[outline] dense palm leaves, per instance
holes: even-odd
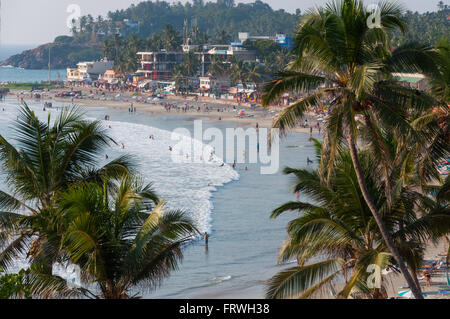
[[[137,297],[137,293],[130,290],[140,285],[145,290],[153,289],[178,266],[178,262],[182,257],[181,246],[198,234],[191,220],[181,211],[164,211],[164,202],[159,200],[152,190],[151,185],[144,185],[134,177],[126,175],[117,180],[105,180],[103,187],[95,183],[83,183],[73,186],[58,198],[58,214],[67,226],[62,235],[60,252],[63,260],[78,265],[81,270],[81,278],[88,289],[77,290],[89,297],[112,299],[124,299]],[[63,295],[74,291],[62,290],[60,286],[48,281],[59,279],[55,277],[43,278],[37,275],[30,279],[32,292],[42,295],[43,286],[47,296]]]
[[[268,105],[286,92],[295,91],[308,94],[281,112],[273,126],[283,131],[295,126],[308,108],[319,105],[325,99],[331,101],[323,152],[328,164],[321,163],[321,175],[329,183],[332,175],[333,161],[340,143],[348,144],[362,194],[372,213],[389,248],[399,263],[402,271],[416,298],[422,298],[419,288],[415,284],[385,227],[371,195],[367,188],[357,154],[358,126],[367,125],[371,130],[372,139],[383,156],[384,164],[383,174],[388,205],[391,205],[389,159],[375,127],[374,119],[380,121],[384,128],[399,130],[422,147],[421,152],[428,153],[427,145],[432,142],[424,135],[418,134],[407,120],[411,112],[417,113],[430,111],[437,101],[424,93],[403,87],[394,81],[391,74],[395,72],[421,72],[433,77],[438,78],[442,76],[437,66],[438,54],[431,48],[415,43],[410,43],[398,48],[392,52],[388,40],[389,32],[398,29],[403,30],[404,26],[401,17],[402,9],[398,5],[387,2],[380,3],[381,26],[374,28],[369,27],[368,20],[370,13],[365,8],[362,1],[352,0],[329,2],[324,8],[318,8],[310,12],[305,22],[300,26],[296,36],[296,52],[298,57],[288,70],[279,73],[275,79],[265,87],[264,104]],[[363,115],[364,122],[357,121],[356,115]]]
[[[0,239],[1,245],[0,264],[3,269],[9,267],[16,258],[23,258],[23,253],[30,262],[30,267],[25,273],[25,283],[34,297],[45,298],[86,296],[97,298],[117,299],[137,297],[130,290],[140,285],[152,290],[176,268],[182,257],[181,247],[198,234],[192,221],[181,211],[164,211],[164,202],[157,197],[150,185],[145,185],[131,173],[134,167],[127,156],[119,158],[100,168],[96,167],[103,149],[113,143],[100,123],[86,121],[76,109],[65,109],[54,121],[40,122],[30,108],[24,105],[14,129],[14,140],[10,143],[0,136],[0,155],[11,195],[6,192],[0,192]],[[80,267],[83,287],[73,287],[64,279],[55,275],[53,269],[55,264],[74,264]]]
[[[294,191],[299,191],[311,198],[313,204],[304,202],[292,202],[284,204],[273,212],[272,219],[287,211],[298,211],[302,215],[290,222],[287,229],[289,237],[281,249],[279,259],[281,263],[296,259],[299,265],[286,269],[273,277],[269,284],[267,294],[268,298],[306,298],[322,293],[340,280],[344,281],[336,296],[340,298],[387,298],[383,280],[379,289],[368,286],[368,277],[372,272],[369,265],[376,265],[383,269],[389,268],[396,271],[396,262],[390,253],[369,209],[362,196],[349,152],[345,149],[339,152],[335,162],[330,184],[321,183],[320,170],[311,171],[304,169],[285,169],[285,173],[294,175],[296,180]],[[450,229],[450,211],[448,206],[438,204],[432,199],[422,195],[405,183],[405,175],[399,166],[391,194],[391,205],[387,205],[387,199],[383,189],[384,183],[380,181],[376,162],[372,160],[370,152],[364,152],[359,158],[368,189],[398,250],[407,261],[408,267],[414,272],[421,263],[425,242],[429,238],[435,239],[448,233]]]
[[[25,253],[32,259],[51,265],[56,258],[59,245],[58,236],[62,229],[55,211],[58,193],[67,190],[71,184],[87,180],[98,182],[106,176],[119,176],[129,171],[133,165],[128,157],[121,157],[100,168],[97,165],[104,148],[114,142],[108,136],[99,122],[90,122],[83,119],[79,111],[75,108],[63,110],[52,124],[50,117],[47,122],[40,122],[31,109],[24,105],[20,110],[20,114],[17,121],[12,128],[14,133],[12,142],[0,135],[0,158],[7,188],[0,192],[0,235],[1,243],[0,266],[6,269],[19,254]]]

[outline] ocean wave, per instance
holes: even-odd
[[[228,165],[221,167],[223,160],[214,155],[211,161],[207,160],[205,155],[203,162],[199,162],[201,158],[196,158],[195,164],[190,156],[187,160],[184,154],[175,154],[178,149],[173,145],[178,144],[181,150],[192,145],[194,154],[209,154],[214,151],[211,147],[190,137],[183,137],[182,141],[172,141],[172,132],[141,124],[115,121],[102,121],[105,127],[110,128],[108,134],[118,143],[111,149],[115,153],[131,154],[135,158],[146,181],[153,183],[155,189],[160,196],[166,199],[169,209],[182,209],[187,211],[197,224],[199,232],[211,232],[212,215],[213,205],[211,201],[213,192],[231,181],[239,179],[239,174]],[[174,134],[175,137],[181,138],[180,134]],[[169,151],[169,147],[173,147],[173,152]],[[153,135],[155,139],[149,139]],[[123,144],[125,148],[121,149]]]

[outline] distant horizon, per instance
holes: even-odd
[[[67,7],[75,1],[71,0],[60,0],[56,2],[47,0],[35,0],[31,2],[28,0],[0,0],[2,7],[2,12],[0,12],[2,19],[2,25],[0,37],[0,45],[14,45],[21,46],[38,45],[52,42],[57,36],[64,35],[71,35],[69,30],[66,25],[67,18],[71,14],[67,12]],[[77,0],[77,4],[81,7],[82,15],[92,14],[95,18],[99,15],[106,16],[108,12],[128,8],[133,4],[137,4],[144,1],[138,0],[105,0],[101,1]],[[271,0],[262,1],[268,4],[275,10],[283,9],[288,12],[293,13],[298,8],[303,12],[309,8],[329,2],[329,0],[285,0],[279,1]],[[396,1],[403,4],[407,10],[420,13],[437,11],[438,0],[434,1],[411,0],[409,1]],[[236,3],[254,3],[254,0],[237,0]],[[366,4],[379,2],[372,0],[364,0]],[[179,1],[169,0],[165,1],[173,4]],[[448,5],[448,0],[443,2]],[[207,0],[204,2],[216,2]],[[188,1],[183,0],[183,4]]]

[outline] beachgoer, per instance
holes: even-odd
[[[431,274],[429,269],[426,269],[423,274],[423,275],[425,278],[426,282],[426,286],[429,287],[431,286]]]
[[[209,236],[207,232],[205,232],[204,237],[205,245],[208,245],[209,241]]]

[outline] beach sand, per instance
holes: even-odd
[[[251,117],[240,118],[233,110],[233,106],[238,107],[238,103],[230,100],[217,100],[210,98],[200,98],[197,102],[190,98],[186,99],[172,96],[161,101],[154,101],[147,103],[139,103],[130,96],[123,96],[121,101],[113,100],[113,95],[109,95],[106,100],[92,99],[74,99],[73,104],[81,107],[105,107],[117,109],[127,112],[133,102],[134,107],[139,111],[143,111],[153,115],[173,114],[191,117],[202,118],[206,121],[212,121],[237,122],[244,127],[255,127],[257,123],[261,127],[270,128],[273,123],[274,115],[280,112],[282,108],[274,107],[266,109],[261,107],[239,106],[240,108],[245,109],[245,113]],[[445,265],[439,270],[435,270],[432,274],[431,287],[426,287],[424,279],[420,281],[423,293],[425,293],[427,299],[450,299],[450,294],[442,294],[439,292],[450,288],[447,284]],[[396,274],[390,273],[384,277],[388,294],[390,298],[398,297],[398,292],[408,290],[406,282],[401,274]],[[249,288],[244,291],[225,291],[214,296],[208,295],[209,298],[218,299],[222,298],[241,299],[262,298],[260,290]],[[436,245],[429,243],[425,255],[425,260],[430,263],[443,258],[437,256],[448,248],[443,239]],[[186,112],[174,110],[168,113],[164,107],[164,103],[183,105],[187,103],[194,106],[195,110],[189,110]],[[55,97],[56,91],[51,91],[43,95],[42,101],[55,101],[66,102],[69,106],[72,102],[71,98],[59,98]],[[317,125],[319,117],[310,111],[305,117],[310,125]],[[293,132],[309,134],[310,128],[297,127],[292,130]],[[205,104],[212,110],[208,112],[203,111],[197,112],[196,108]],[[11,91],[10,95],[20,96],[20,91]],[[320,298],[333,298],[329,295],[324,295]],[[315,126],[312,132],[317,133],[317,129]],[[26,101],[29,96],[24,94],[24,98]],[[226,109],[218,113],[217,109]],[[206,296],[197,296],[201,298]],[[336,287],[342,286],[338,284]]]
[[[450,287],[447,283],[446,272],[447,270],[445,264],[438,270],[434,270],[431,275],[431,286],[427,288],[425,280],[419,280],[423,294],[426,294],[426,299],[450,299],[450,294],[443,294],[439,293],[446,290],[450,291]],[[390,298],[397,297],[399,292],[408,290],[406,281],[401,274],[393,274],[391,273],[385,277],[387,283],[386,286]],[[445,257],[439,256],[439,254],[446,252],[447,254],[448,246],[443,238],[436,245],[430,242],[428,244],[425,253],[425,260],[428,265],[436,261],[445,261]],[[420,277],[421,273],[417,276]]]
[[[108,107],[122,110],[127,113],[132,103],[137,110],[149,113],[152,115],[173,114],[191,117],[203,118],[205,121],[214,122],[224,121],[225,122],[237,122],[246,127],[255,127],[257,123],[261,128],[271,128],[274,120],[274,116],[282,110],[282,107],[277,107],[263,108],[259,106],[252,107],[247,103],[240,104],[233,100],[225,99],[215,99],[207,97],[199,97],[198,101],[194,101],[193,97],[184,98],[180,96],[168,96],[163,100],[145,103],[139,102],[129,94],[123,94],[120,101],[115,97],[118,93],[107,93],[106,99],[92,98],[74,99],[73,104],[82,107]],[[72,104],[72,99],[56,97],[57,89],[52,91],[43,93],[41,100],[48,102],[55,101]],[[320,117],[312,112],[308,112],[305,117],[309,124],[314,126],[313,131],[314,134],[318,133],[317,124]],[[179,110],[173,109],[168,113],[164,107],[164,103],[175,104],[181,107],[186,103],[190,106],[194,106],[194,109],[190,109],[186,112]],[[299,126],[292,129],[292,132],[309,134],[311,129]],[[233,107],[244,110],[247,117],[239,117]],[[9,95],[20,96],[21,91],[17,90],[12,90]],[[82,90],[84,94],[89,94],[91,90],[78,88],[75,90]],[[30,94],[23,94],[24,100],[30,99]],[[211,110],[207,112],[203,109],[205,104]],[[142,93],[141,97],[146,98],[149,96]],[[196,110],[200,105],[201,111]]]

